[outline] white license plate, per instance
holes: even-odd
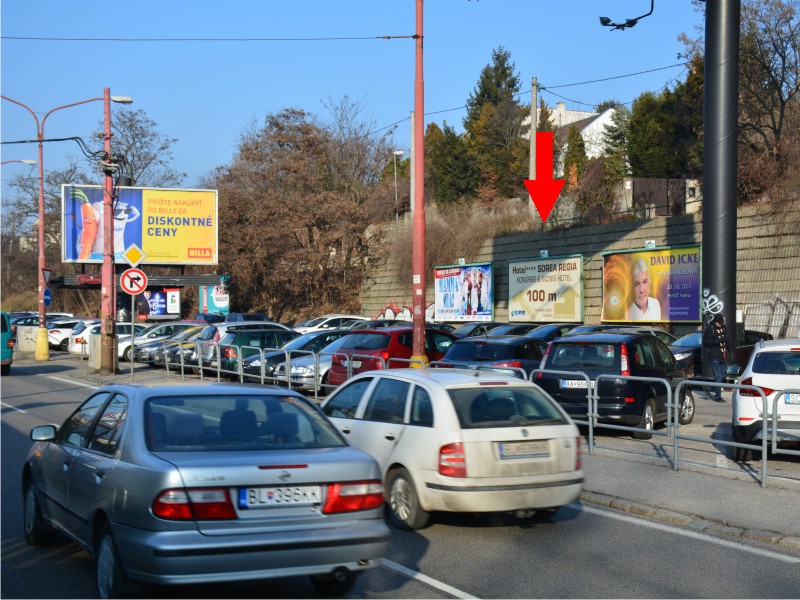
[[[587,389],[588,385],[586,380],[578,379],[580,380],[565,380],[561,379],[561,388],[568,389]]]
[[[501,459],[525,458],[532,457],[549,457],[548,442],[545,440],[538,441],[508,442],[499,444],[500,448],[500,455]]]
[[[289,506],[313,505],[321,503],[321,486],[292,486],[290,487],[274,487],[240,488],[239,493],[239,508],[250,509]]]
[[[348,363],[351,363],[353,368],[360,368],[362,364],[363,363],[359,360],[350,360],[352,361],[345,360],[344,362],[343,360],[343,365],[346,369],[348,365]]]
[[[800,405],[800,393],[790,393],[786,392],[785,395],[785,404]]]

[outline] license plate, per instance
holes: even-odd
[[[210,366],[215,367],[216,367],[218,363],[217,362],[216,360],[211,360],[209,363]]]
[[[508,442],[499,444],[500,450],[500,455],[501,459],[527,458],[532,457],[549,457],[548,442],[545,440],[538,441]]]
[[[275,507],[312,505],[321,503],[321,486],[294,486],[290,487],[275,487],[239,488],[239,509],[251,509]]]
[[[561,388],[568,389],[587,389],[588,385],[586,380],[578,379],[580,380],[561,380]]]
[[[345,369],[348,365],[348,363],[352,364],[353,369],[354,368],[360,368],[362,364],[363,363],[359,360],[352,360],[350,361],[346,360],[342,362]]]
[[[800,393],[790,393],[786,392],[785,395],[785,404],[800,405]]]

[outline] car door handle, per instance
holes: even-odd
[[[100,479],[103,479],[105,476],[106,475],[105,470],[104,470],[100,469],[102,470],[98,470],[95,472],[95,476]]]
[[[63,470],[66,472],[71,467],[72,459],[65,459],[63,465]]]
[[[342,433],[347,434],[349,435],[351,432],[350,428],[348,427],[342,429]]]
[[[385,435],[385,439],[386,439],[389,441],[394,441],[395,439],[395,435],[391,433]]]

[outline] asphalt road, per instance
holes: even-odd
[[[722,538],[579,503],[561,509],[553,520],[532,519],[521,520],[509,515],[438,515],[431,527],[418,532],[393,531],[390,549],[382,565],[362,576],[349,598],[431,598],[448,597],[515,598],[661,597],[666,598],[705,597],[745,598],[796,597],[800,584],[800,556],[771,546]],[[21,520],[19,471],[30,443],[27,433],[33,425],[50,422],[60,423],[91,390],[64,376],[65,365],[52,362],[42,367],[15,366],[14,375],[2,379],[1,481],[3,493],[1,578],[3,597],[30,598],[94,598],[94,560],[62,536],[50,547],[32,549],[25,544]],[[155,588],[145,597],[160,598],[265,598],[316,597],[305,577],[233,586],[189,586],[175,589]],[[635,462],[629,471],[635,476]]]

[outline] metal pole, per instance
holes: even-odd
[[[135,296],[131,294],[131,349],[132,347],[130,366],[130,378],[132,384],[134,381],[134,360],[133,353],[135,334],[134,323],[135,325],[135,318],[134,314],[135,306]]]
[[[116,373],[115,330],[115,316],[116,308],[114,300],[114,217],[113,194],[113,172],[109,164],[105,164],[105,175],[103,209],[103,258],[101,280],[101,353],[100,374],[107,374]],[[111,145],[110,92],[109,88],[104,88],[104,152],[106,161],[112,162]]]
[[[530,136],[529,145],[530,149],[529,170],[529,180],[536,180],[536,133],[538,126],[537,110],[538,96],[538,82],[536,77],[532,77],[532,97],[530,118],[531,122],[530,127]]]
[[[49,361],[49,347],[46,323],[46,309],[44,301],[44,293],[46,286],[43,272],[46,267],[45,238],[45,213],[44,190],[43,147],[44,132],[42,123],[40,127],[37,119],[38,158],[39,164],[39,187],[38,210],[39,215],[38,230],[38,302],[39,324],[36,337],[35,354],[35,359],[41,361]]]
[[[416,118],[414,134],[415,158],[415,209],[413,221],[413,278],[412,282],[413,298],[413,349],[412,360],[419,360],[427,364],[427,356],[425,352],[425,303],[426,281],[426,228],[424,208],[424,89],[423,66],[423,0],[416,0],[416,41],[415,104],[414,109]]]
[[[395,152],[393,153],[394,163],[394,182],[395,204],[396,228],[399,226],[398,203],[397,177],[397,166],[396,168],[397,153]]]

